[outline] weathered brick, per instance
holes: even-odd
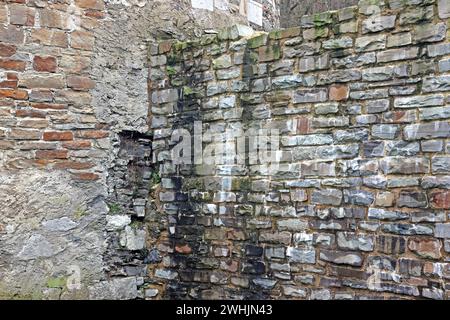
[[[35,56],[33,60],[33,69],[37,71],[48,72],[56,72],[57,68],[57,64],[56,59],[55,57],[49,57]]]
[[[73,133],[68,131],[64,132],[44,132],[43,135],[43,139],[46,141],[58,141],[69,140],[73,140]]]

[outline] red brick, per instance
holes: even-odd
[[[19,140],[38,140],[40,139],[42,135],[40,131],[35,130],[31,130],[19,129],[14,128],[10,130],[9,137],[10,139]]]
[[[9,57],[16,53],[16,47],[13,45],[9,45],[4,43],[0,43],[0,57]]]
[[[27,7],[22,5],[12,5],[8,8],[10,9],[10,23],[16,25],[18,25],[33,26],[35,21],[35,10],[32,8]]]
[[[83,31],[75,31],[70,34],[71,42],[71,47],[77,49],[86,50],[90,51],[93,50],[94,43],[94,39],[93,35],[89,32]]]
[[[13,72],[8,72],[7,75],[7,79],[10,80],[16,80],[17,82],[18,78],[18,74]]]
[[[47,141],[58,141],[69,140],[73,140],[73,133],[69,131],[64,131],[60,132],[54,131],[50,131],[48,132],[44,132],[44,140]]]
[[[75,0],[75,4],[79,7],[85,9],[105,10],[104,2],[103,0]]]
[[[27,91],[23,90],[15,89],[0,89],[0,97],[12,98],[14,99],[21,100],[25,100],[28,98],[28,94]]]
[[[0,69],[10,70],[23,71],[25,70],[26,64],[24,61],[17,60],[1,59],[0,60]]]
[[[50,46],[62,47],[64,48],[68,47],[68,37],[66,33],[60,30],[48,29],[38,29],[32,30],[31,37],[31,41],[35,43],[39,43],[43,45]]]
[[[14,80],[4,80],[6,81],[1,81],[0,84],[0,88],[17,88],[18,84],[18,81]]]
[[[310,133],[311,129],[310,119],[302,117],[297,119],[297,133],[300,134],[305,134]]]
[[[80,138],[93,139],[100,139],[105,138],[109,136],[109,132],[105,131],[97,130],[85,130],[81,131],[76,132],[76,136]]]
[[[190,254],[192,251],[191,247],[189,245],[185,244],[186,245],[176,245],[175,247],[175,251],[182,254]]]
[[[44,132],[43,136],[43,140],[48,141],[58,141],[69,140],[73,140],[73,133],[68,131],[64,131],[66,132]]]
[[[54,168],[57,169],[65,169],[84,170],[94,167],[94,164],[90,162],[86,162],[68,161],[62,161],[64,162],[59,162],[54,165]]]
[[[49,109],[58,110],[62,110],[67,108],[67,105],[65,104],[46,103],[45,103],[31,103],[31,107],[33,108],[40,109]]]
[[[83,91],[88,90],[94,88],[95,84],[95,82],[89,78],[88,77],[78,76],[67,76],[67,86],[74,89],[75,90],[81,90]]]
[[[89,10],[85,12],[85,15],[88,17],[96,19],[104,19],[106,15],[105,14],[104,12],[93,10]]]
[[[39,159],[67,159],[68,155],[68,151],[66,150],[40,150],[36,151],[36,158]]]
[[[348,86],[344,85],[333,85],[330,87],[329,94],[329,99],[335,101],[340,101],[347,100],[349,95],[349,91]]]
[[[15,111],[17,112],[15,113],[17,117],[23,117],[40,118],[44,118],[46,117],[46,113],[41,111],[24,109],[20,109]]]
[[[87,172],[82,172],[84,173],[77,173],[73,174],[73,178],[76,180],[83,181],[92,181],[100,179],[98,178],[100,177],[96,174]]]
[[[65,142],[62,144],[63,148],[75,150],[85,149],[89,149],[90,148],[92,144],[91,141],[87,140],[77,140],[73,141]]]
[[[433,208],[444,209],[450,209],[450,190],[437,190],[430,193],[430,201],[431,205]]]
[[[35,56],[33,60],[33,66],[34,70],[38,71],[47,72],[55,72],[57,68],[57,64],[56,59],[55,57],[49,57]]]

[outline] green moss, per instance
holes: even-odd
[[[121,211],[120,206],[119,204],[115,203],[110,203],[112,204],[108,204],[110,214],[116,214],[120,212]]]
[[[52,278],[48,279],[47,283],[47,287],[52,288],[64,288],[66,285],[67,281],[66,277],[54,277],[56,278]]]
[[[166,69],[167,74],[171,76],[175,75],[176,73],[177,75],[177,72],[175,68],[171,66],[167,66]]]
[[[249,39],[248,38],[247,44],[248,48],[252,49],[257,48],[263,46],[267,43],[267,34],[262,34]]]
[[[274,40],[278,40],[282,38],[282,34],[281,30],[274,30],[269,32],[269,38]]]
[[[188,43],[186,42],[178,41],[173,44],[173,47],[176,52],[177,51],[181,51],[187,48],[188,47]]]
[[[325,12],[323,13],[319,13],[314,15],[313,17],[313,21],[314,25],[317,29],[318,26],[319,28],[326,25],[333,23],[332,14],[329,12]]]
[[[315,38],[317,38],[326,37],[328,34],[328,28],[324,27],[317,27],[319,28],[315,28]]]
[[[249,191],[251,188],[251,179],[249,178],[236,178],[232,180],[232,190],[247,191]]]
[[[186,96],[193,95],[197,92],[195,90],[188,86],[184,86],[183,89],[183,94]]]
[[[151,186],[149,187],[152,187],[160,183],[161,181],[161,177],[160,177],[158,172],[152,172],[151,176],[150,181]]]

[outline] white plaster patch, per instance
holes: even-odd
[[[215,8],[219,10],[223,10],[225,11],[229,10],[229,0],[214,0],[214,4]]]
[[[260,26],[264,25],[263,24],[263,5],[252,0],[249,0],[248,3],[247,11],[247,15],[248,21],[256,24]]]
[[[214,0],[191,0],[192,6],[193,8],[200,9],[207,9],[205,10],[213,11],[214,9]]]

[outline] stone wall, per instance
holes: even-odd
[[[280,15],[284,18],[279,21],[282,28],[294,27],[299,25],[299,22],[302,16],[307,15],[311,15],[327,11],[335,10],[344,8],[359,4],[358,3],[358,0],[323,0],[319,1],[315,0],[282,0],[280,4]]]
[[[392,0],[388,1],[363,1],[356,7],[302,17],[299,27],[266,33],[254,33],[243,27],[233,27],[219,33],[184,42],[165,41],[149,49],[153,161],[158,166],[161,182],[155,185],[154,223],[148,224],[147,244],[153,258],[149,260],[147,297],[159,293],[163,298],[352,299],[415,299],[420,298],[449,299],[450,207],[450,147],[449,2],[444,0]],[[279,147],[271,163],[253,162],[246,152],[253,138],[250,129],[281,133],[279,140],[259,140]],[[219,162],[193,163],[192,158],[201,146],[204,152],[219,155]],[[193,140],[196,148],[188,152]]]
[[[231,1],[228,7],[210,11],[192,8],[190,0],[47,0],[2,0],[0,7],[0,297],[9,298],[61,299],[76,298],[135,298],[141,296],[146,257],[144,243],[146,230],[142,225],[146,212],[152,209],[147,198],[153,181],[159,180],[153,175],[149,138],[147,80],[147,46],[162,39],[194,37],[237,23],[247,23],[247,18],[239,13],[239,2]],[[263,29],[278,25],[277,8],[268,7],[263,18]]]

